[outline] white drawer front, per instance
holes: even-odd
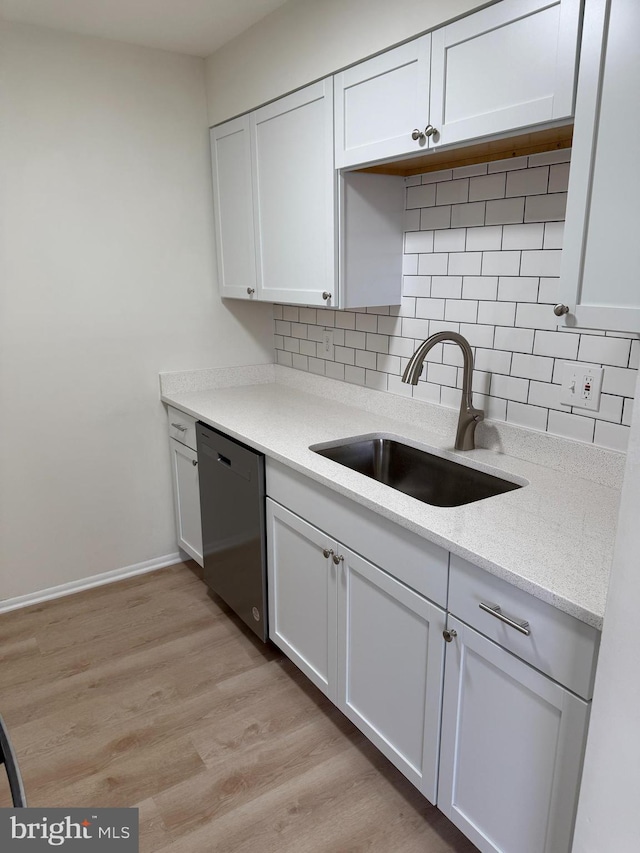
[[[449,612],[585,699],[591,699],[600,635],[597,630],[586,624],[452,554],[450,564]],[[516,622],[528,622],[528,636],[501,619],[498,614],[487,612],[481,605],[500,608],[500,615]]]
[[[169,436],[194,450],[197,450],[195,429],[196,419],[172,407],[168,407]]]

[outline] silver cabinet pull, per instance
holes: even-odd
[[[333,550],[325,548],[324,550],[323,548],[323,554],[324,558],[328,558],[334,554]]]
[[[330,292],[326,291],[325,290],[322,294],[322,299],[326,301],[331,299],[332,298],[332,294]]]
[[[335,565],[339,565],[340,563],[344,561],[344,556],[340,555],[333,554],[333,561]]]
[[[569,306],[562,304],[556,304],[553,309],[555,315],[559,317],[569,313]]]
[[[196,460],[192,460],[192,466],[196,467],[198,463],[198,461]]]
[[[249,295],[253,295],[255,292],[255,288],[247,287],[247,294]]]
[[[490,603],[480,602],[478,607],[526,636],[530,635],[529,623],[524,620],[516,620],[508,617],[502,613],[500,605]]]
[[[437,131],[437,130],[433,125],[429,124],[425,127],[424,136],[429,137],[433,136]]]
[[[181,432],[186,432],[188,428],[188,427],[178,423],[171,423],[171,426],[180,431]]]
[[[426,137],[425,133],[416,128],[412,132],[411,136],[414,141],[418,141],[418,140],[422,141],[426,139]]]
[[[443,639],[448,643],[452,642],[457,635],[457,631],[454,629],[447,629],[443,630]]]

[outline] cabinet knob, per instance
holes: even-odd
[[[425,129],[424,134],[426,137],[430,137],[437,133],[437,129],[432,125],[428,124]]]
[[[562,304],[556,304],[553,309],[555,315],[559,317],[569,313],[569,306]]]
[[[335,565],[339,565],[340,563],[344,561],[344,556],[340,555],[333,554],[333,561]]]
[[[449,643],[458,635],[455,629],[445,629],[443,632],[443,636],[446,642]]]
[[[411,138],[415,141],[419,141],[423,142],[426,138],[426,134],[417,128],[412,131]]]
[[[255,292],[255,288],[253,288],[247,287],[247,294],[249,295],[253,295]]]
[[[192,464],[194,467],[197,466],[198,462],[197,460],[192,460]]]
[[[324,558],[328,558],[334,554],[333,550],[331,549],[325,549],[327,548],[323,549],[323,554]]]
[[[322,294],[322,299],[326,301],[326,300],[330,300],[332,298],[332,294],[330,292],[326,291],[325,290]]]

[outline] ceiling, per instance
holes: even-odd
[[[0,0],[0,17],[9,20],[54,28],[84,35],[108,38],[129,43],[205,57],[282,5],[287,0]]]

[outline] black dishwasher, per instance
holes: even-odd
[[[196,428],[203,541],[204,580],[263,641],[267,640],[266,559],[265,514],[265,468],[263,455],[198,421]]]

